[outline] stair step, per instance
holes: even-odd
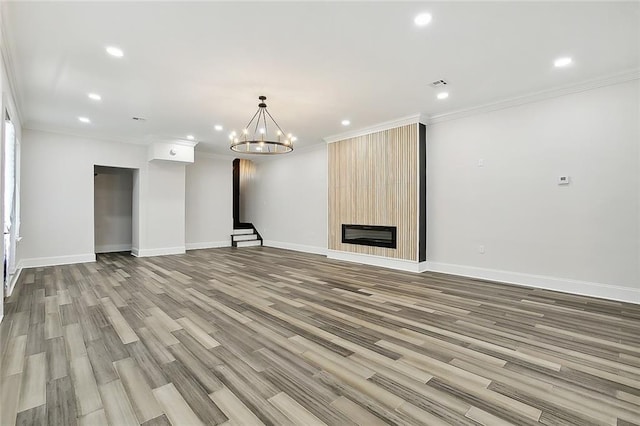
[[[240,235],[253,234],[254,232],[255,231],[251,228],[241,228],[239,229],[234,229],[233,231],[233,235]]]
[[[248,241],[239,241],[235,244],[237,244],[237,247],[244,247],[259,246],[261,245],[261,241],[259,240],[252,240]]]
[[[240,241],[257,240],[258,238],[257,234],[252,234],[246,234],[236,235],[232,235],[233,241]]]

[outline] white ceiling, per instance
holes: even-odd
[[[180,138],[192,133],[200,143],[197,149],[228,154],[228,129],[243,127],[257,109],[257,95],[266,94],[270,111],[282,127],[298,136],[297,148],[321,142],[323,137],[347,130],[339,124],[343,118],[351,119],[353,129],[417,113],[440,114],[640,68],[640,3],[636,2],[342,2],[283,2],[193,2],[16,2],[5,4],[4,15],[23,126],[132,142]],[[440,102],[429,82],[442,78],[448,80],[450,97]],[[428,10],[434,18],[428,27],[418,28],[412,23],[415,14]],[[553,60],[561,56],[572,56],[574,63],[566,69],[553,68]],[[126,55],[119,60],[105,54],[106,45],[120,46]],[[87,99],[89,91],[103,95],[101,103]],[[90,117],[92,124],[79,123],[77,116]],[[214,123],[226,126],[223,132],[213,131]],[[146,123],[132,121],[132,116],[146,117]]]

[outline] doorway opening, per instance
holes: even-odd
[[[137,182],[138,170],[134,169],[94,165],[94,250],[96,254],[118,252],[132,252],[137,246],[137,210],[138,206],[137,193]]]

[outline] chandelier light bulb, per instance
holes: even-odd
[[[246,129],[243,129],[243,134],[246,134],[244,135],[248,134],[248,129],[244,128]]]
[[[277,132],[278,137],[279,136],[283,135],[282,134],[282,133],[279,129]]]

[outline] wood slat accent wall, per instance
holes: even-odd
[[[404,126],[332,143],[328,145],[328,183],[329,187],[328,214],[329,249],[364,254],[415,261],[417,260],[418,241],[417,219],[418,211],[418,131],[416,123]],[[354,224],[388,226],[397,226],[397,249],[344,244],[341,241],[341,224]]]

